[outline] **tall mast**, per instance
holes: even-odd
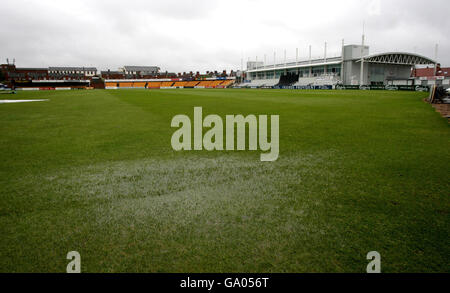
[[[363,85],[364,83],[363,79],[364,77],[364,55],[365,37],[365,27],[364,29],[365,24],[363,22],[363,31],[362,38],[361,55],[361,64],[360,81],[360,85]]]

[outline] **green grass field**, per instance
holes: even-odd
[[[450,130],[448,122],[421,100],[428,94],[411,92],[361,91],[220,90],[185,89],[181,90],[116,90],[20,92],[16,95],[1,95],[0,99],[51,99],[47,102],[0,104],[0,232],[0,271],[5,272],[66,272],[66,254],[73,249],[81,253],[82,272],[366,272],[366,253],[374,250],[381,253],[382,272],[450,272],[449,160]],[[171,149],[170,138],[175,129],[170,127],[171,118],[178,113],[193,116],[193,106],[202,106],[204,116],[211,114],[271,114],[280,115],[280,156],[276,162],[259,162],[260,151],[212,152],[202,151],[176,152]]]

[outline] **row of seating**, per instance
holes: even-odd
[[[239,85],[241,86],[248,87],[265,87],[263,86],[269,87],[274,86],[279,83],[279,79],[262,79],[260,80],[253,80],[249,83],[245,83]]]
[[[105,85],[107,87],[130,88],[150,88],[173,87],[209,87],[213,88],[218,87],[225,87],[230,85],[234,83],[234,80],[206,80],[202,81],[175,81],[177,82],[169,81],[160,82],[158,81],[144,82],[138,81],[132,82],[126,81],[128,82],[106,82]]]
[[[223,82],[218,86],[220,86],[224,87],[232,85],[234,82],[234,80],[227,80]]]
[[[238,86],[243,87],[249,87],[258,88],[262,87],[285,86],[329,86],[336,85],[339,81],[337,77],[331,75],[327,76],[315,77],[299,77],[296,75],[288,75],[278,79],[263,79],[253,80],[249,82],[239,84]]]
[[[299,75],[294,73],[288,73],[281,76],[278,84],[276,85],[279,86],[290,86],[297,82],[299,79]]]
[[[339,82],[338,78],[337,78],[333,76],[323,76],[321,77],[301,77],[297,82],[292,85],[295,86],[309,86],[307,85],[316,86],[335,85]]]
[[[184,86],[189,87],[193,87],[197,86],[200,82],[198,81],[191,81],[187,82]]]

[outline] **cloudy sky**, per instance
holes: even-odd
[[[438,59],[444,66],[450,66],[450,6],[448,0],[347,0],[343,1],[327,0],[302,1],[298,0],[229,0],[225,1],[207,0],[166,0],[162,1],[145,0],[109,1],[89,0],[68,1],[62,0],[1,0],[0,5],[0,63],[4,63],[7,58],[15,58],[18,67],[77,66],[95,66],[99,69],[116,69],[124,65],[156,65],[171,72],[241,69],[241,59],[263,60],[266,54],[267,63],[272,63],[276,51],[277,60],[282,61],[286,49],[288,59],[295,59],[295,52],[298,47],[300,57],[308,57],[308,45],[312,45],[313,56],[324,56],[324,42],[328,42],[328,56],[339,55],[342,39],[348,44],[361,42],[362,26],[365,21],[366,39],[372,53],[387,51],[402,51],[419,53],[434,59],[435,43],[439,44]]]

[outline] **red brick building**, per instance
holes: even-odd
[[[9,81],[12,80],[45,80],[49,78],[48,73],[48,68],[18,68],[13,64],[1,64],[0,67],[5,80]]]
[[[446,77],[450,77],[450,67],[446,67],[444,68],[440,67],[440,64],[438,64],[436,70],[436,76],[435,73],[435,69],[434,67],[428,68],[417,68],[413,69],[413,77],[430,77],[439,76]]]

